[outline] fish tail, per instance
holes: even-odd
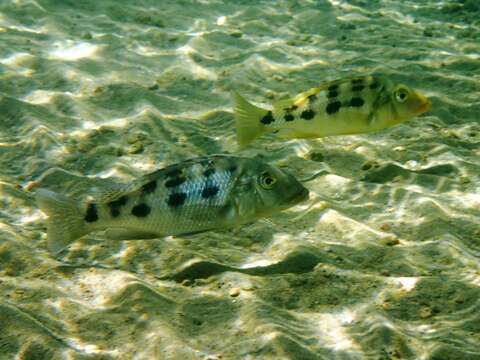
[[[265,126],[260,120],[267,115],[269,111],[255,106],[249,102],[236,92],[232,92],[232,97],[234,104],[234,110],[236,125],[237,140],[239,145],[243,146],[248,144],[266,132],[268,131]]]
[[[36,201],[41,210],[48,216],[47,223],[47,246],[50,252],[56,254],[63,250],[71,243],[89,232],[80,210],[76,201],[64,195],[42,188],[36,191]]]

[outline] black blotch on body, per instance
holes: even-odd
[[[134,206],[131,211],[131,214],[137,217],[146,217],[151,211],[151,207],[144,203],[140,203],[140,204]]]
[[[333,84],[331,85],[327,88],[329,92],[330,91],[335,91],[337,90],[339,85],[337,84]]]
[[[209,198],[213,197],[218,193],[219,189],[217,186],[208,186],[204,188],[201,195],[202,195],[202,198]]]
[[[171,193],[167,200],[167,204],[171,207],[177,207],[183,205],[187,197],[187,194],[185,193]]]
[[[92,203],[89,203],[87,209],[84,219],[86,222],[94,222],[98,220],[98,214],[96,204]]]
[[[331,115],[339,111],[341,107],[341,102],[339,101],[335,101],[330,103],[326,106],[326,110],[327,114]]]
[[[308,100],[311,102],[314,102],[317,98],[318,97],[314,94],[308,96]]]
[[[292,105],[292,106],[282,109],[287,112],[295,111],[298,107],[297,105]]]
[[[354,91],[359,91],[357,92],[362,91],[365,87],[365,86],[361,84],[357,85],[354,85],[351,90]]]
[[[364,105],[364,101],[363,99],[359,97],[355,97],[350,100],[350,106],[355,107],[362,107]]]
[[[260,120],[263,124],[267,125],[275,121],[275,120],[272,115],[272,112],[270,111],[268,111],[267,115],[266,115]]]
[[[338,91],[336,90],[330,90],[327,94],[327,98],[334,98],[338,96]]]
[[[156,180],[154,180],[142,186],[142,193],[144,193],[146,194],[154,192],[156,190],[157,184]]]
[[[289,113],[287,113],[286,115],[285,113],[284,119],[286,122],[293,121],[295,117],[293,117],[295,116]]]
[[[300,116],[304,119],[306,120],[310,120],[314,118],[315,114],[316,113],[312,110],[308,109],[308,110],[303,111]]]
[[[363,82],[363,79],[358,79],[359,78],[355,79],[352,79],[351,83],[352,81],[352,84],[355,84],[353,85],[361,83]]]
[[[126,196],[122,196],[116,200],[107,203],[107,205],[110,209],[111,216],[114,217],[118,217],[120,214],[120,208],[125,205],[126,205],[128,201],[128,197]]]
[[[203,174],[205,177],[209,177],[215,173],[215,169],[213,168],[207,168],[203,173]]]
[[[166,171],[165,173],[165,177],[171,177],[180,176],[182,173],[181,169],[177,167],[173,167],[173,168]]]
[[[376,89],[379,85],[379,84],[375,79],[375,81],[371,83],[369,87],[372,89]]]
[[[237,166],[235,165],[231,165],[228,169],[228,170],[230,173],[234,173],[237,169]]]
[[[187,180],[183,177],[177,176],[169,179],[164,183],[165,187],[169,188],[178,186],[185,182]]]

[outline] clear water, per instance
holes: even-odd
[[[475,1],[337,1],[103,1],[1,0],[0,11],[0,359],[480,359],[480,5]],[[44,215],[38,209],[29,190],[33,184],[80,196],[109,177],[127,181],[154,169],[194,156],[227,152],[250,156],[261,155],[269,162],[280,164],[306,182],[311,192],[311,200],[271,218],[230,231],[146,241],[104,241],[100,235],[86,236],[55,259],[46,250]],[[236,147],[229,91],[235,89],[254,102],[267,103],[345,75],[381,73],[421,90],[433,100],[433,111],[411,121],[378,133],[321,140],[282,141],[268,136],[239,152]]]

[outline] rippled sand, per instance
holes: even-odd
[[[3,0],[0,4],[0,359],[41,359],[480,359],[480,5],[475,1],[245,1],[243,6],[233,1],[106,1]],[[283,166],[307,183],[312,195],[309,201],[271,218],[231,231],[146,241],[103,241],[100,234],[84,237],[55,259],[46,250],[44,215],[38,210],[28,189],[36,184],[77,196],[85,196],[91,187],[108,184],[107,176],[126,181],[149,171],[191,156],[229,152],[261,157]],[[283,142],[268,135],[239,153],[236,148],[229,91],[235,89],[257,103],[266,103],[342,76],[379,72],[424,91],[433,101],[433,111],[405,124],[375,134]]]

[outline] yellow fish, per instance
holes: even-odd
[[[377,76],[366,76],[332,81],[311,89],[292,98],[275,102],[272,110],[262,109],[250,103],[237,93],[233,92],[234,110],[238,143],[242,146],[250,143],[263,134],[270,132],[276,132],[283,139],[304,138],[315,138],[336,135],[366,133],[380,130],[406,121],[422,113],[429,111],[431,107],[431,103],[429,99],[412,89],[402,84],[396,84],[386,78]]]

